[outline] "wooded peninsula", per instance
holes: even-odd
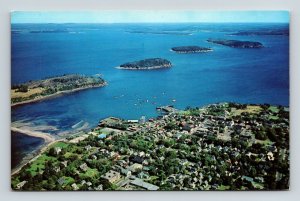
[[[74,74],[70,74],[68,75],[58,76],[35,81],[31,81],[21,84],[17,85],[13,85],[11,89],[11,106],[28,103],[55,96],[63,93],[67,93],[85,89],[95,87],[101,87],[107,84],[105,80],[98,76],[89,76]]]

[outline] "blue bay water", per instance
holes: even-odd
[[[19,106],[12,108],[12,122],[30,123],[32,127],[44,125],[58,128],[44,131],[57,135],[65,131],[72,131],[72,126],[81,121],[88,123],[87,128],[92,128],[102,119],[109,116],[114,116],[129,119],[136,119],[144,115],[148,118],[157,116],[155,108],[161,105],[171,104],[183,109],[188,106],[201,106],[212,103],[228,101],[244,103],[264,103],[284,105],[289,106],[289,37],[284,35],[236,36],[230,35],[238,31],[288,29],[288,24],[12,24],[12,84],[16,84],[31,80],[41,79],[47,77],[71,73],[88,74],[86,75],[102,74],[104,79],[108,81],[108,86],[81,91],[35,103]],[[152,57],[160,57],[170,60],[174,66],[170,69],[164,69],[149,71],[133,71],[119,70],[114,68],[123,63]],[[205,42],[209,38],[219,38],[258,41],[266,47],[261,49],[237,49]],[[177,54],[170,51],[173,46],[196,45],[214,48],[213,52],[198,54]],[[31,32],[48,30],[42,33]]]
[[[44,142],[44,140],[40,138],[37,138],[21,134],[21,133],[16,132],[12,132],[11,135],[11,143],[12,141],[11,148],[11,168],[15,168],[20,162],[20,161],[28,155],[34,153]]]

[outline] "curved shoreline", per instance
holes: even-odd
[[[17,132],[19,133],[33,137],[41,138],[45,140],[45,143],[49,143],[55,141],[55,137],[47,133],[40,132],[28,130],[20,129],[22,128],[11,127],[11,131]]]
[[[27,164],[34,161],[35,160],[50,146],[55,142],[63,140],[64,139],[58,140],[56,140],[55,137],[47,133],[45,133],[34,131],[27,130],[14,127],[11,127],[11,131],[17,132],[28,136],[34,137],[41,138],[45,140],[43,144],[40,147],[40,148],[32,152],[26,156],[21,160],[20,164],[15,167],[15,168],[11,170],[11,175],[13,175],[17,173]],[[34,157],[30,158],[27,156],[31,154]]]
[[[18,166],[11,170],[11,176],[18,173],[23,167],[29,163],[33,162],[34,161],[42,155],[49,147],[55,143],[60,141],[64,141],[66,139],[61,139],[59,140],[55,140],[51,142],[47,143],[45,143],[38,149],[34,151],[32,155],[35,156],[32,158],[27,160],[26,157],[22,159],[22,160]]]
[[[103,84],[92,86],[83,87],[70,90],[60,91],[53,94],[43,96],[34,98],[35,99],[23,101],[15,103],[12,103],[11,106],[12,107],[19,105],[20,105],[36,102],[41,100],[45,100],[51,98],[61,95],[74,92],[87,89],[94,88],[102,87],[108,85],[107,82],[104,82]]]
[[[57,142],[68,142],[67,138],[57,139],[52,135],[48,133],[41,132],[28,130],[29,129],[24,129],[13,127],[11,127],[11,131],[17,132],[21,134],[33,137],[41,138],[45,140],[43,144],[37,149],[27,154],[15,168],[11,169],[11,176],[18,173],[25,165],[34,161],[38,158],[52,145]]]

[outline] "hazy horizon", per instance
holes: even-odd
[[[11,24],[30,23],[34,23],[38,24],[45,23],[54,23],[58,24],[73,23],[84,23],[99,24],[106,23],[111,24],[118,23],[289,23],[289,11],[96,11],[73,12],[67,11],[49,11],[51,12],[43,11],[15,11],[11,13]]]

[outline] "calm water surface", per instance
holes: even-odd
[[[31,80],[41,79],[47,77],[71,73],[88,74],[86,75],[102,74],[104,79],[108,81],[109,85],[103,88],[91,89],[70,94],[32,104],[23,105],[12,108],[12,122],[19,125],[28,123],[32,128],[58,136],[70,131],[93,128],[99,120],[109,116],[113,116],[130,119],[136,119],[144,115],[148,118],[156,116],[155,106],[170,104],[182,109],[188,106],[201,106],[212,103],[228,101],[247,103],[265,103],[285,105],[289,106],[289,37],[284,35],[274,36],[236,36],[230,35],[238,31],[288,29],[288,24],[106,24],[13,24],[12,29],[12,84],[16,84]],[[160,57],[170,60],[174,66],[170,69],[164,69],[149,71],[130,71],[120,70],[113,68],[123,63],[153,57]],[[218,38],[259,41],[266,47],[261,49],[236,49],[206,42],[207,38]],[[177,54],[170,51],[173,46],[196,45],[214,48],[213,52],[198,54]],[[13,152],[24,153],[30,148],[24,141],[23,146],[13,148]],[[12,138],[12,144],[16,143],[16,138]],[[78,127],[72,126],[81,121]]]

